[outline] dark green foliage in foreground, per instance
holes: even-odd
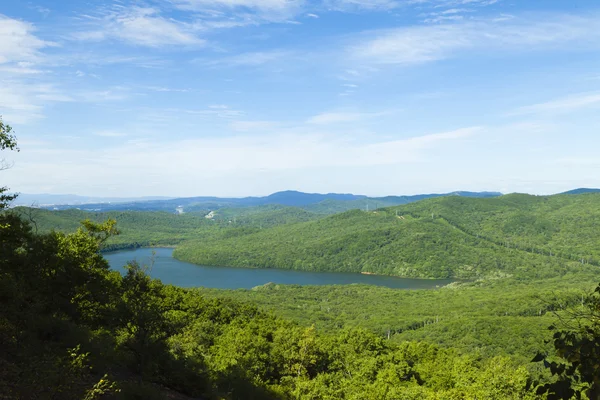
[[[224,240],[185,241],[175,250],[174,256],[183,260],[206,265],[297,269],[301,270],[362,272],[411,277],[443,278],[454,277],[471,279],[514,276],[519,278],[536,279],[560,276],[568,272],[591,271],[600,263],[597,244],[600,240],[600,195],[538,197],[525,195],[510,195],[488,199],[479,199],[454,196],[427,200],[399,207],[367,212],[355,210],[313,221],[264,229],[258,232]]]
[[[547,394],[548,399],[562,399],[575,397],[580,398],[583,393],[590,399],[596,400],[600,398],[600,286],[598,286],[591,296],[587,297],[585,303],[578,309],[572,311],[556,325],[549,328],[554,333],[551,341],[559,358],[549,357],[539,353],[532,361],[537,362],[543,361],[544,366],[550,370],[551,374],[555,376],[557,380],[538,387],[537,394]]]
[[[262,312],[255,307],[229,300],[205,297],[198,291],[166,286],[148,277],[141,266],[132,263],[123,278],[117,271],[111,272],[99,252],[101,240],[115,228],[109,221],[102,226],[86,223],[86,228],[67,235],[62,233],[36,234],[17,215],[0,214],[0,337],[3,351],[0,355],[0,396],[11,399],[50,398],[70,399],[113,398],[164,398],[169,395],[232,399],[412,399],[463,398],[514,399],[534,398],[530,376],[526,369],[505,357],[483,358],[423,343],[407,342],[397,344],[365,330],[348,329],[332,334],[321,334],[311,327],[302,327]]]

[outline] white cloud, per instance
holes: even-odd
[[[274,10],[284,10],[297,7],[302,5],[305,3],[300,0],[173,0],[173,3],[182,8],[193,10],[204,10],[208,8],[243,8],[267,11]]]
[[[246,66],[257,66],[262,65],[288,57],[293,54],[289,51],[275,50],[270,51],[260,52],[250,52],[238,54],[233,56],[225,57],[218,59],[205,60],[199,59],[194,60],[194,62],[209,66],[227,66],[231,67]]]
[[[76,97],[81,101],[89,102],[93,103],[109,101],[120,101],[128,99],[131,95],[129,89],[125,87],[116,86],[100,90],[95,90],[87,91],[76,93]]]
[[[402,4],[400,1],[394,0],[325,0],[324,4],[326,8],[332,9],[338,11],[346,11],[369,10],[387,10],[395,8]]]
[[[305,0],[171,0],[175,5],[181,9],[195,11],[203,14],[204,20],[199,22],[199,25],[207,28],[224,28],[256,24],[264,22],[285,22],[302,12],[305,5]],[[223,11],[229,14],[227,16],[223,15]]]
[[[36,119],[41,117],[42,106],[35,99],[35,95],[40,93],[33,87],[28,87],[12,82],[3,81],[0,85],[0,109],[5,120],[14,123],[25,123],[31,120]]]
[[[574,167],[595,168],[600,168],[600,158],[598,157],[592,158],[594,157],[584,157],[577,156],[571,157],[564,158],[557,160],[557,164],[566,167]]]
[[[28,61],[36,61],[40,59],[40,50],[46,47],[56,45],[40,39],[34,35],[35,27],[30,23],[10,18],[0,14],[0,64],[4,63]]]
[[[509,50],[535,50],[562,47],[571,49],[576,48],[599,48],[600,31],[596,27],[600,25],[600,15],[594,14],[585,16],[558,15],[550,16],[546,15],[535,19],[525,18],[517,18],[506,21],[483,20],[433,26],[420,26],[369,32],[358,38],[357,43],[349,46],[347,50],[351,58],[375,64],[415,64],[450,58],[463,51],[476,51],[483,52]]]
[[[367,144],[350,138],[314,133],[284,133],[261,135],[244,135],[229,137],[164,142],[122,143],[117,147],[83,150],[72,150],[61,148],[46,148],[32,149],[25,154],[18,154],[14,170],[9,171],[7,184],[19,191],[27,191],[52,183],[55,192],[66,192],[78,187],[77,192],[84,193],[99,187],[109,188],[124,195],[131,191],[131,181],[141,182],[134,187],[136,191],[156,190],[156,184],[162,181],[164,190],[174,192],[176,186],[187,187],[194,183],[212,179],[222,180],[231,178],[238,182],[247,172],[282,171],[321,168],[339,168],[406,164],[422,161],[429,150],[443,143],[461,140],[479,132],[480,128],[468,128],[455,131],[414,137],[406,139],[378,142]],[[148,160],[168,160],[168,162],[148,162]],[[153,183],[147,188],[143,186],[144,182]]]
[[[559,113],[573,111],[578,109],[587,108],[594,106],[600,107],[600,93],[585,93],[567,96],[567,97],[533,105],[522,107],[514,111],[511,115],[533,114],[538,113]]]
[[[43,107],[49,103],[60,102],[67,102],[75,100],[70,96],[66,95],[53,85],[42,83],[25,83],[18,81],[6,80],[0,82],[0,109],[6,120],[15,123],[24,124],[43,117]]]
[[[99,131],[94,133],[95,137],[96,136],[111,138],[121,137],[128,136],[124,133],[119,131],[105,130],[103,131]]]
[[[153,8],[133,7],[129,8],[121,7],[116,7],[105,12],[99,17],[85,16],[91,29],[87,29],[73,34],[76,39],[87,41],[99,41],[109,39],[114,39],[141,46],[156,47],[172,45],[195,46],[202,45],[206,42],[197,36],[193,25],[188,23],[169,18],[161,17],[159,10]]]
[[[235,131],[260,131],[269,130],[277,126],[277,123],[270,121],[234,121],[228,126]]]
[[[161,86],[144,86],[143,88],[151,91],[158,92],[172,92],[183,93],[190,92],[190,89],[184,88],[185,89],[177,88],[173,88]]]
[[[184,110],[174,109],[169,111],[176,112],[181,112],[192,115],[221,118],[224,119],[233,119],[241,117],[245,114],[242,111],[233,109],[226,105],[221,105],[217,104],[208,106],[207,109],[182,109]]]
[[[44,73],[45,71],[35,68],[25,67],[20,65],[10,66],[0,66],[0,72],[1,76],[8,76],[31,75],[36,75]]]
[[[313,124],[325,125],[330,124],[345,123],[354,122],[367,119],[387,115],[391,113],[388,110],[383,112],[366,113],[360,112],[332,112],[322,113],[314,116],[308,119],[306,123]],[[351,91],[344,93],[352,93]]]

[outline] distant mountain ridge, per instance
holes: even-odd
[[[600,193],[600,189],[588,188],[577,188],[579,189],[574,189],[560,194],[570,194],[574,195],[581,194],[596,193]]]
[[[13,206],[34,206],[47,209],[56,209],[60,210],[78,208],[83,210],[100,212],[109,211],[149,211],[182,212],[199,212],[216,210],[226,208],[255,207],[259,206],[276,205],[302,208],[309,211],[321,214],[329,214],[346,211],[352,209],[372,209],[406,204],[426,199],[450,196],[477,198],[500,197],[503,193],[486,191],[481,192],[457,191],[446,193],[435,193],[411,195],[393,195],[378,197],[372,197],[347,193],[309,193],[292,190],[287,190],[260,197],[254,196],[234,198],[210,196],[182,197],[178,198],[157,196],[134,198],[98,197],[71,195],[37,194],[20,194]],[[600,189],[588,188],[578,188],[559,194],[574,195],[593,193],[600,193]]]
[[[84,196],[69,194],[27,194],[21,193],[13,203],[14,206],[32,206],[67,205],[79,205],[99,203],[126,203],[156,200],[165,200],[172,199],[172,197],[164,196],[149,196],[134,198],[112,197],[88,196]]]
[[[183,212],[206,211],[229,208],[249,207],[271,205],[279,205],[304,208],[311,211],[326,214],[360,208],[377,208],[405,204],[429,198],[448,196],[458,196],[484,198],[502,196],[500,192],[472,192],[460,191],[442,194],[425,194],[406,196],[369,197],[364,195],[333,193],[322,194],[318,193],[309,193],[290,190],[275,193],[262,197],[224,198],[211,196],[123,201],[107,201],[90,203],[60,204],[55,203],[49,205],[39,202],[41,208],[62,210],[66,209],[77,208],[88,211],[150,211]],[[14,205],[32,205],[20,202]]]

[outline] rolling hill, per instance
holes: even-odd
[[[470,198],[455,196],[424,200],[416,203],[369,212],[354,210],[312,221],[290,225],[277,226],[246,235],[220,240],[187,241],[175,250],[174,257],[199,264],[246,267],[279,268],[319,271],[339,271],[382,274],[400,276],[436,278],[486,278],[508,276],[541,278],[559,275],[571,271],[597,267],[600,261],[600,251],[595,244],[599,241],[600,195],[591,194],[576,196],[555,195],[547,197],[515,194],[494,198]]]

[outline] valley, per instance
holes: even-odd
[[[384,341],[387,346],[432,346],[453,356],[481,360],[476,369],[489,368],[487,363],[500,362],[532,382],[552,382],[551,374],[539,363],[531,362],[536,353],[553,354],[552,333],[547,327],[560,324],[572,314],[581,312],[600,277],[599,255],[596,243],[600,242],[600,193],[579,193],[541,197],[521,194],[487,197],[441,196],[389,207],[321,213],[300,207],[278,204],[242,206],[205,211],[176,213],[128,210],[100,212],[75,209],[51,210],[17,207],[12,210],[40,234],[75,233],[84,219],[99,223],[116,219],[119,232],[101,243],[103,253],[113,270],[119,270],[126,280],[130,273],[121,267],[133,261],[147,266],[143,273],[168,285],[185,288],[204,301],[227,302],[254,307],[277,320],[288,321],[307,333],[314,329],[325,339],[347,334]],[[349,204],[340,209],[354,207],[357,199],[334,200]],[[332,201],[316,202],[318,210]],[[527,398],[527,390],[513,398]]]

